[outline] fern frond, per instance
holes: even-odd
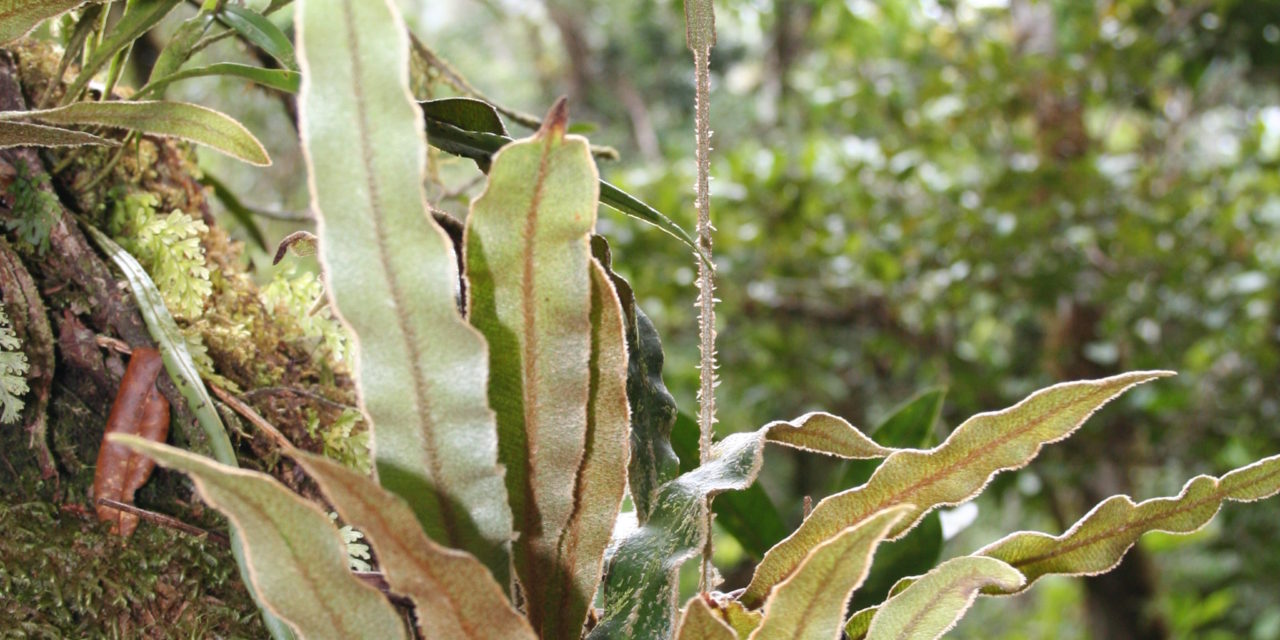
[[[0,308],[0,423],[12,423],[16,422],[25,406],[22,396],[29,390],[26,378],[28,371],[28,363],[26,355],[21,349],[21,342],[14,332],[7,316],[2,308]]]

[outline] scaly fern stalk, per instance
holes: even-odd
[[[832,415],[815,413],[787,422],[772,422],[751,433],[734,433],[714,444],[709,461],[663,484],[654,494],[648,522],[617,540],[603,591],[604,613],[587,640],[611,640],[617,638],[670,638],[675,628],[677,577],[681,565],[698,554],[708,536],[708,499],[714,495],[730,491],[741,491],[753,484],[761,467],[764,444],[771,442],[806,451],[852,459],[878,458],[891,454],[848,423]]]
[[[711,0],[685,0],[687,44],[694,57],[696,89],[695,106],[695,123],[697,176],[696,185],[697,232],[698,248],[705,258],[698,261],[698,294],[700,352],[699,423],[700,430],[699,459],[704,463],[709,460],[715,417],[715,362],[714,266],[712,262],[712,233],[714,228],[711,222],[709,206],[709,158],[711,133],[709,110],[709,62],[710,52],[715,43],[714,8]],[[703,550],[700,590],[705,591],[713,586],[710,581],[712,546],[711,538],[708,534]]]

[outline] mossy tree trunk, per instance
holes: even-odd
[[[217,372],[237,388],[266,390],[248,402],[299,447],[319,451],[322,447],[311,423],[355,404],[351,380],[327,367],[312,350],[275,337],[272,315],[237,259],[238,251],[211,217],[186,146],[145,137],[122,152],[79,149],[54,152],[25,148],[0,149],[0,296],[30,364],[25,409],[18,424],[0,425],[0,632],[17,631],[29,637],[78,637],[108,634],[120,637],[261,637],[265,635],[224,542],[145,522],[133,537],[121,540],[96,521],[92,500],[93,467],[107,415],[122,378],[127,349],[154,345],[128,288],[87,239],[79,225],[101,221],[104,198],[115,182],[156,193],[169,210],[180,209],[211,227],[201,239],[217,290],[206,310],[212,324],[233,304],[239,317],[251,319],[256,338],[236,344],[208,344]],[[26,110],[46,92],[55,58],[39,45],[19,44],[0,51],[0,110]],[[226,528],[219,516],[199,505],[179,475],[160,472],[137,496],[138,505],[217,533]],[[13,185],[18,179],[46,194],[55,218],[44,249],[23,242],[9,228],[18,215]],[[308,493],[306,478],[278,454],[275,442],[246,427],[236,439],[243,465],[272,473],[292,487]],[[159,387],[171,405],[174,441],[201,451],[204,437],[187,405],[164,374]],[[92,188],[81,188],[100,171],[106,178]]]

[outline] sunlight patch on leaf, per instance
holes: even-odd
[[[866,484],[822,500],[797,531],[766,554],[741,599],[750,606],[762,604],[769,590],[792,573],[811,549],[847,527],[891,505],[909,503],[917,507],[894,528],[890,538],[902,536],[933,508],[961,504],[979,493],[996,473],[1025,466],[1045,444],[1062,440],[1075,431],[1094,411],[1133,386],[1172,373],[1159,371],[1130,373],[1099,380],[1059,384],[1037,392],[1009,409],[976,415],[957,428],[945,442],[931,450],[900,450],[886,459]]]
[[[764,617],[759,628],[750,636],[751,640],[834,640],[839,637],[849,597],[867,576],[875,550],[894,525],[910,513],[912,505],[896,505],[879,512],[833,537],[812,550],[794,573],[772,590],[763,608]]]

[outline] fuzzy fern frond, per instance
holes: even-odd
[[[31,175],[25,163],[18,161],[16,177],[8,188],[9,194],[13,199],[12,206],[13,216],[5,220],[4,225],[8,231],[15,232],[21,246],[29,247],[42,256],[48,249],[51,230],[58,220],[60,205],[56,196],[44,188],[50,183],[48,174]]]
[[[316,310],[317,303],[324,295],[324,284],[311,272],[299,272],[291,265],[276,274],[272,281],[260,291],[260,297],[267,308],[275,312],[277,318],[288,319],[296,324],[298,339],[308,339],[317,341],[322,349],[333,357],[333,361],[341,363],[349,362],[350,337],[328,308]]]
[[[313,416],[308,420],[307,429],[308,434],[321,440],[325,457],[336,461],[351,469],[367,474],[371,472],[371,463],[369,447],[369,430],[363,422],[361,413],[352,409],[344,409],[337,419],[327,425],[322,425],[319,416]]]
[[[154,194],[138,191],[116,199],[109,224],[111,235],[144,266],[161,293],[170,312],[179,320],[195,320],[203,313],[205,303],[213,291],[200,237],[209,230],[203,222],[177,210],[165,215],[159,215],[156,211],[158,200]]]
[[[28,392],[26,377],[28,371],[28,363],[26,355],[21,349],[21,342],[15,334],[4,311],[0,308],[0,423],[12,423],[17,421],[25,405],[21,397]]]
[[[354,571],[370,571],[372,567],[368,562],[371,558],[369,545],[359,542],[365,537],[362,533],[351,526],[343,524],[339,530],[347,550],[349,568]],[[336,523],[338,514],[330,512],[328,517]]]

